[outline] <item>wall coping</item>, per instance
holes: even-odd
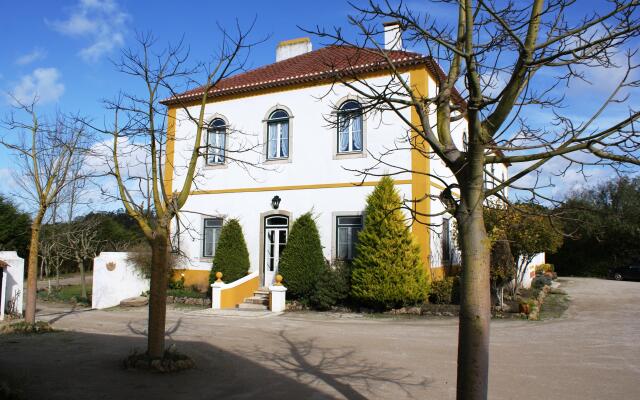
[[[215,283],[211,284],[211,287],[221,288],[222,290],[229,289],[236,287],[257,277],[258,277],[258,272],[251,272],[251,273],[235,281],[228,284],[224,283],[220,284],[221,283]]]

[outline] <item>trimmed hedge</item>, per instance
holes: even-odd
[[[317,281],[315,290],[310,299],[312,307],[319,310],[328,310],[337,304],[342,302],[348,297],[349,293],[350,268],[347,262],[338,261],[333,265],[326,264]]]
[[[368,197],[365,218],[365,225],[358,238],[357,255],[353,262],[351,286],[351,296],[359,303],[378,309],[390,309],[426,302],[429,291],[428,277],[420,258],[420,249],[404,221],[405,217],[401,210],[401,200],[391,178],[384,177]]]
[[[283,282],[288,290],[287,295],[294,299],[309,303],[316,290],[317,281],[322,274],[326,267],[318,230],[311,213],[306,213],[301,216],[293,223],[287,244],[280,258],[278,269],[283,278]]]
[[[209,280],[210,284],[216,281],[215,273],[219,271],[223,274],[222,278],[224,282],[229,283],[246,276],[250,266],[249,255],[240,223],[237,219],[229,219],[223,226],[220,233],[220,237],[217,245]]]

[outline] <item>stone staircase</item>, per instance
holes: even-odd
[[[260,288],[254,292],[253,296],[244,299],[243,303],[238,304],[237,308],[241,310],[267,310],[269,305],[269,290],[266,288]]]

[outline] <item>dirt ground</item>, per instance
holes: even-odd
[[[172,309],[168,314],[167,339],[196,361],[198,369],[167,375],[123,370],[120,361],[134,348],[145,349],[146,309],[97,311],[73,310],[46,304],[40,312],[38,318],[50,321],[63,332],[34,336],[0,336],[0,379],[6,379],[28,399],[319,399],[337,398],[358,399],[455,399],[457,321],[453,318],[373,318],[350,314],[294,313],[279,315],[234,312],[214,313],[208,310]],[[562,282],[572,301],[564,317],[543,321],[496,320],[492,322],[490,399],[638,399],[640,376],[640,307],[640,283],[570,278]]]

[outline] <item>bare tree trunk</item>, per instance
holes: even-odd
[[[81,296],[82,298],[87,299],[86,279],[85,278],[84,260],[78,260],[77,263],[80,272],[81,284]]]
[[[39,248],[39,238],[44,211],[45,210],[40,209],[33,220],[31,227],[31,233],[27,271],[27,286],[26,297],[25,318],[25,322],[33,324],[35,323],[37,288],[37,272]]]
[[[152,262],[150,286],[149,314],[148,333],[148,353],[151,358],[162,358],[164,351],[165,337],[166,303],[168,256],[168,231],[159,233],[156,229],[156,237],[150,241],[152,252]]]
[[[489,351],[489,333],[491,297],[490,292],[490,246],[484,223],[483,212],[483,181],[482,146],[474,146],[478,148],[470,150],[471,162],[464,167],[459,181],[461,185],[461,202],[455,215],[460,229],[460,242],[462,257],[461,296],[459,327],[457,386],[457,400],[482,400],[487,399]]]

